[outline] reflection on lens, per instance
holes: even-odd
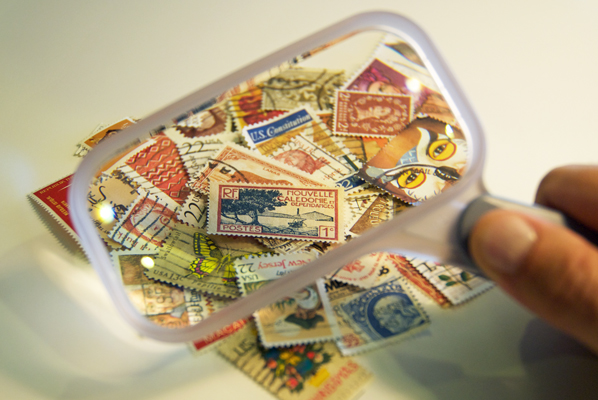
[[[149,269],[153,268],[155,265],[153,258],[152,258],[148,256],[144,256],[146,257],[142,257],[140,261],[141,265],[146,268]]]

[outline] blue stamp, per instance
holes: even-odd
[[[350,320],[349,322],[357,327],[373,341],[381,340],[397,336],[424,326],[429,322],[427,315],[404,290],[397,280],[392,280],[369,290],[353,300],[341,305],[342,310]]]

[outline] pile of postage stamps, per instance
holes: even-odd
[[[301,66],[300,59],[267,72],[217,98],[152,134],[150,138],[106,165],[88,192],[89,212],[110,253],[132,303],[146,317],[159,325],[176,328],[195,324],[234,301],[299,268],[333,248],[344,245],[367,230],[436,195],[457,182],[466,169],[467,143],[458,123],[417,53],[404,42],[388,35],[382,37],[365,63],[352,71]],[[445,309],[472,299],[493,286],[490,282],[454,267],[391,253],[368,254],[332,274],[230,326],[190,345],[195,352],[213,348],[280,399],[351,399],[370,379],[371,375],[350,356],[415,336],[430,325],[429,317],[412,293],[417,292]],[[33,206],[76,241],[78,237],[69,220],[66,193],[70,176],[30,194]],[[98,128],[77,146],[76,156],[83,157],[94,145],[136,121],[129,118]]]

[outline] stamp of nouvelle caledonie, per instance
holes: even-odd
[[[208,232],[212,234],[263,237],[338,242],[344,241],[344,213],[343,188],[331,188],[277,185],[236,184],[216,182],[211,182],[208,209]]]
[[[284,346],[317,342],[335,339],[340,337],[330,306],[324,292],[322,282],[318,281],[300,291],[279,300],[269,306],[256,311],[254,315],[263,345],[267,347]],[[261,288],[271,281],[279,278],[300,268],[318,257],[315,253],[295,253],[293,254],[242,258],[235,261],[235,267],[238,278],[238,283],[241,293],[245,296]]]

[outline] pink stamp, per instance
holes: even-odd
[[[336,93],[336,102],[334,126],[335,133],[347,135],[370,136],[396,136],[410,122],[413,113],[412,106],[412,96],[400,94],[368,93],[339,90]]]

